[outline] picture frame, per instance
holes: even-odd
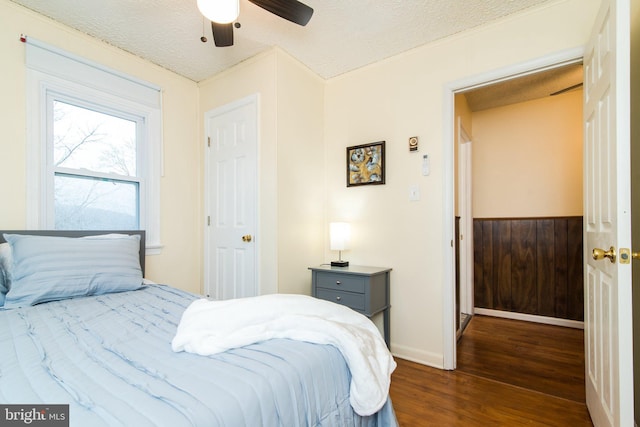
[[[347,187],[366,185],[378,185],[385,184],[385,141],[378,141],[378,142],[346,147],[346,163]]]

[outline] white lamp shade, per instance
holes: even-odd
[[[211,21],[222,24],[227,24],[235,21],[239,14],[239,0],[197,0],[197,5],[199,10],[205,17]]]
[[[350,238],[350,224],[343,222],[334,222],[330,224],[330,250],[347,250],[349,246]]]

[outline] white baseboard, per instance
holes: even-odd
[[[429,366],[440,369],[444,369],[444,359],[442,354],[437,354],[420,350],[410,347],[398,345],[391,343],[391,347],[393,356],[396,357],[413,362]]]
[[[560,326],[580,329],[584,329],[584,323],[580,321],[550,317],[535,315],[512,312],[480,308],[474,308],[474,314],[491,316],[517,320]]]

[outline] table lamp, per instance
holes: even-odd
[[[343,222],[334,222],[330,224],[330,249],[339,251],[339,259],[336,261],[331,261],[331,266],[344,267],[348,266],[350,262],[341,260],[341,252],[348,249],[350,237],[350,224]]]

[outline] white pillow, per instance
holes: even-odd
[[[0,307],[4,306],[5,298],[7,292],[10,286],[11,278],[11,273],[12,259],[11,248],[9,244],[5,242],[0,244]]]
[[[6,242],[0,244],[0,268],[4,269],[7,273],[11,271],[12,261],[12,255],[11,246]]]
[[[0,267],[0,308],[4,306],[4,304],[6,297],[6,293],[8,292],[6,280],[6,275],[4,269]]]

